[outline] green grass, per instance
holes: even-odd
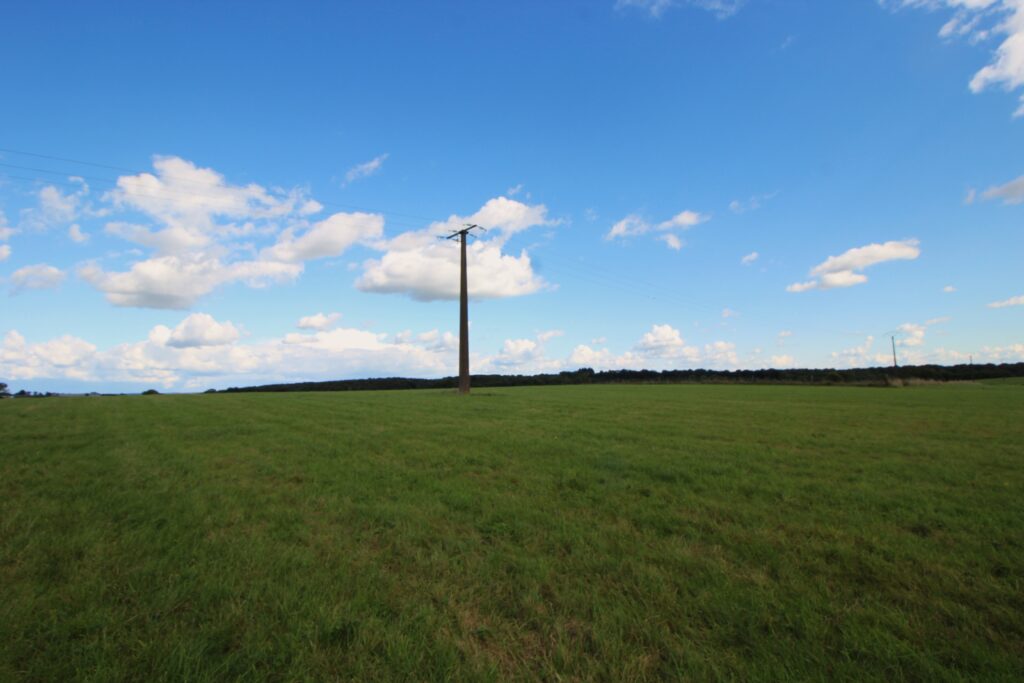
[[[1021,680],[1024,662],[1024,387],[967,384],[896,389],[708,386],[594,386],[481,390],[467,398],[435,391],[0,400],[0,681],[450,680]]]

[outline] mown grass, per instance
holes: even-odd
[[[1024,674],[1024,396],[1022,386],[969,384],[898,389],[706,386],[591,386],[481,390],[466,398],[436,391],[77,398],[0,401],[0,680],[180,681],[285,680],[1019,680]]]

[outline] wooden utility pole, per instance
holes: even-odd
[[[453,232],[449,235],[442,238],[450,240],[459,236],[461,256],[460,283],[460,335],[459,358],[459,394],[470,394],[469,343],[468,303],[467,256],[467,237],[473,229],[486,230],[480,226],[472,224],[466,224],[464,228]]]

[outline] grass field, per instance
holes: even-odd
[[[1020,680],[1024,675],[1024,385],[969,384],[896,389],[708,386],[590,386],[480,390],[467,399],[435,391],[31,399],[0,402],[0,681],[441,680]]]

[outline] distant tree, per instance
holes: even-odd
[[[8,398],[10,395],[8,391],[8,386],[6,383],[0,382],[0,398]]]
[[[144,391],[143,390],[142,395],[159,395],[157,394],[161,393],[154,389],[148,389]]]

